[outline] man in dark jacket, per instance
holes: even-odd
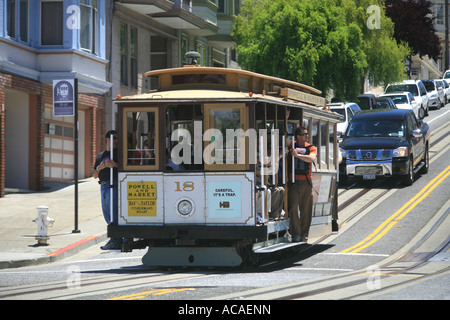
[[[107,224],[117,224],[118,216],[118,159],[117,146],[118,138],[116,130],[111,130],[106,133],[106,149],[98,154],[94,166],[93,178],[98,179],[101,186],[101,199],[103,214]],[[122,239],[111,238],[107,244],[101,247],[102,250],[120,250],[122,247]],[[111,213],[111,193],[113,198],[113,210]],[[111,153],[111,136],[112,138],[112,143],[113,149]],[[113,169],[112,178],[112,182],[111,179],[111,168]]]

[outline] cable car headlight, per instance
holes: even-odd
[[[177,202],[176,207],[177,212],[182,216],[184,217],[188,217],[192,215],[194,211],[194,206],[193,202],[189,199],[181,199],[181,200]]]

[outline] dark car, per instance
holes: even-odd
[[[362,110],[368,110],[375,109],[376,105],[376,98],[374,94],[364,94],[359,96],[358,97],[358,104]]]
[[[380,97],[376,98],[375,95],[371,94],[364,94],[359,96],[358,97],[358,105],[360,106],[361,110],[366,110],[387,109],[395,109],[397,108],[393,100],[388,97]]]
[[[429,166],[429,145],[430,133],[428,124],[417,119],[412,110],[398,109],[373,111],[369,112],[364,111],[354,116],[340,145],[342,160],[340,167],[340,173],[343,179],[350,177],[361,177],[366,180],[373,180],[379,177],[391,177],[396,176],[401,177],[405,185],[411,185],[414,181],[414,177],[417,172],[427,173]]]
[[[396,105],[395,104],[391,98],[385,97],[380,97],[376,99],[376,105],[374,109],[397,109]]]

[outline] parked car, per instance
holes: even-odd
[[[395,109],[397,108],[395,104],[391,98],[389,97],[378,97],[376,100],[376,105],[375,109]]]
[[[414,181],[415,174],[419,172],[426,174],[429,168],[429,150],[430,132],[428,124],[418,120],[412,110],[397,109],[379,112],[370,112],[364,111],[354,116],[340,145],[340,151],[343,158],[339,168],[343,180],[349,177],[361,177],[366,180],[373,180],[380,177],[400,177],[405,185],[411,185]]]
[[[374,94],[364,94],[357,97],[358,99],[358,105],[361,109],[362,110],[370,110],[375,108],[376,104],[376,98]]]
[[[429,107],[433,107],[437,109],[440,109],[443,105],[444,107],[444,95],[443,87],[439,87],[438,83],[434,80],[424,80],[422,81],[426,88],[428,96],[429,96]]]
[[[419,118],[419,108],[414,98],[410,92],[405,92],[401,93],[395,93],[380,95],[380,97],[388,97],[392,99],[398,109],[405,109],[412,110],[417,118]]]
[[[446,70],[443,76],[443,79],[450,79],[450,70]]]
[[[410,92],[413,96],[417,103],[420,109],[419,114],[419,118],[422,119],[426,116],[428,116],[429,107],[428,104],[429,99],[428,97],[426,88],[421,80],[406,80],[400,83],[389,84],[386,88],[385,93],[402,92]]]
[[[445,106],[447,103],[447,94],[445,84],[443,79],[434,79],[434,80],[437,84],[438,85],[438,89],[441,88],[443,92],[443,97],[442,106]]]
[[[445,104],[447,104],[450,100],[450,85],[448,80],[443,79],[442,81],[444,84],[445,100]]]
[[[341,102],[337,103],[333,103],[326,105],[329,106],[331,111],[338,113],[344,116],[344,118],[338,122],[337,127],[338,142],[340,140],[342,135],[346,130],[348,125],[352,119],[354,115],[355,115],[360,112],[361,112],[361,108],[355,103],[351,102]]]

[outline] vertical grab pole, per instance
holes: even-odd
[[[272,185],[275,186],[276,186],[276,169],[275,163],[276,165],[275,145],[275,134],[274,130],[272,130],[271,139],[271,143],[272,161]]]
[[[285,177],[286,172],[285,151],[286,146],[285,145],[285,141],[286,137],[284,134],[282,137],[282,165],[283,163],[282,170],[282,182],[284,186],[286,182],[286,175]]]
[[[113,169],[114,168],[110,167],[110,205],[111,223],[115,222],[114,221],[113,206]],[[110,161],[113,161],[113,135],[111,132],[110,137]]]
[[[114,195],[113,190],[113,169],[111,166],[110,171],[110,205],[111,223],[115,223],[118,221],[114,221],[114,213],[113,208],[114,210],[113,203],[113,199]],[[113,135],[111,132],[110,139],[110,161],[116,161],[113,157]],[[115,111],[113,106],[112,110],[111,121],[112,119],[112,124],[111,128],[115,130]]]
[[[265,194],[264,175],[264,150],[263,137],[261,134],[260,139],[260,161],[261,167],[260,171],[261,183],[261,190],[262,194],[261,199],[262,203],[261,210],[261,218],[263,219],[265,216]]]
[[[292,183],[295,183],[295,159],[294,155],[290,155],[292,156]],[[295,148],[295,142],[294,138],[296,137],[292,136],[292,148],[296,149]]]

